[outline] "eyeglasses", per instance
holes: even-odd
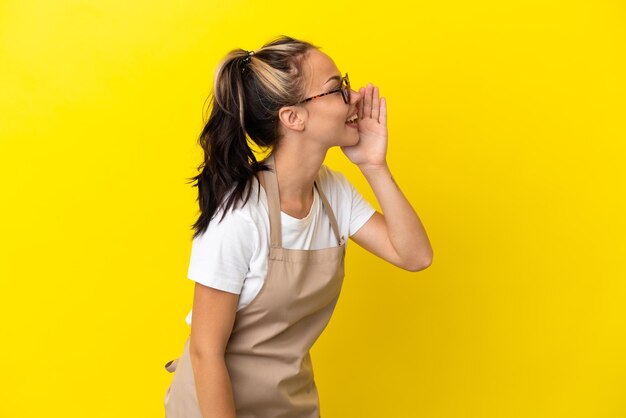
[[[338,88],[329,92],[324,93],[310,97],[296,104],[301,104],[312,100],[321,97],[339,92],[341,92],[343,99],[346,104],[350,104],[350,94],[351,90],[348,76],[347,72],[343,78],[342,76],[341,86]]]

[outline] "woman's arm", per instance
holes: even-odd
[[[192,312],[192,321],[190,341],[190,357],[196,385],[196,392],[203,418],[236,418],[234,401],[231,383],[224,357],[225,348],[233,327],[239,298],[239,294],[227,292],[196,283],[194,290],[194,298]]]
[[[358,116],[359,142],[355,145],[342,147],[342,150],[351,161],[358,166],[373,190],[384,214],[375,213],[360,230],[350,238],[371,252],[399,267],[412,271],[419,271],[429,266],[432,262],[433,252],[425,230],[419,218],[392,177],[386,159],[388,140],[386,99],[379,97],[379,88],[369,83],[366,87],[359,90],[359,98],[357,102]]]
[[[394,180],[388,166],[386,164],[372,167],[358,166],[370,185],[384,214],[377,212],[350,238],[355,242],[372,253],[401,268],[411,271],[417,271],[425,269],[432,263],[433,251],[426,232],[418,216]]]

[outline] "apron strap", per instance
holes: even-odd
[[[273,152],[266,160],[272,172],[263,171],[261,172],[264,177],[265,183],[265,190],[267,197],[270,221],[270,239],[272,248],[282,248],[282,234],[281,225],[280,204],[279,191],[276,173],[275,172],[275,162]]]
[[[329,218],[336,238],[340,247],[344,243],[343,239],[340,235],[338,225],[332,209],[326,197],[318,185],[316,180],[314,184],[319,193],[323,203],[323,205]]]
[[[282,248],[282,231],[281,226],[280,203],[279,190],[277,178],[275,170],[275,162],[274,155],[272,154],[265,160],[272,171],[272,172],[263,171],[261,172],[264,177],[265,183],[265,191],[267,196],[270,222],[270,234],[271,248]],[[317,175],[313,185],[317,189],[323,204],[323,206],[330,220],[332,228],[339,245],[340,246],[345,242],[343,237],[340,236],[338,225],[332,209],[326,197],[317,183]]]

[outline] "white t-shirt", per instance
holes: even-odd
[[[251,183],[252,191],[246,204],[242,206],[240,200],[234,209],[229,210],[222,221],[218,223],[223,211],[221,209],[211,221],[206,232],[193,239],[187,278],[207,286],[240,295],[237,310],[243,308],[256,296],[262,285],[267,272],[270,243],[270,228],[267,195],[255,176]],[[319,169],[318,184],[329,202],[337,221],[340,236],[348,237],[357,232],[376,211],[362,196],[341,172],[333,170],[323,164]],[[318,249],[332,247],[338,244],[319,194],[314,187],[314,200],[309,214],[304,219],[297,219],[281,211],[282,247],[292,249]],[[191,325],[192,311],[186,317],[187,324]]]

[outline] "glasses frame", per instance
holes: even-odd
[[[345,103],[348,104],[350,103],[351,94],[350,81],[349,83],[348,73],[346,72],[344,77],[342,77],[341,82],[341,86],[338,88],[331,91],[313,96],[305,99],[297,104],[301,104],[321,97],[339,92],[342,92],[342,97]]]

